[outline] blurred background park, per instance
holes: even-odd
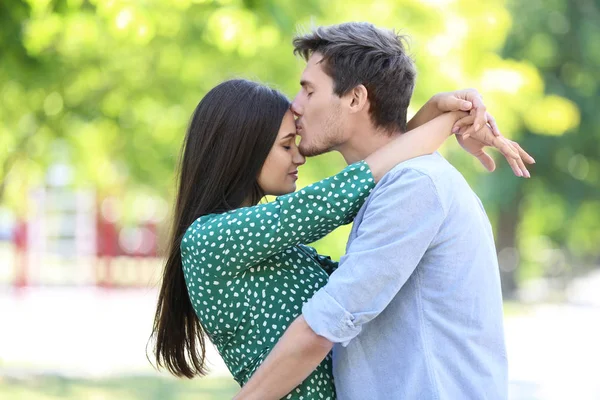
[[[360,20],[395,29],[411,36],[411,48],[419,73],[410,113],[438,92],[470,87],[478,88],[505,136],[518,141],[538,161],[531,169],[532,179],[516,179],[504,161],[496,156],[498,170],[488,174],[451,139],[440,151],[463,173],[484,204],[494,227],[504,291],[511,399],[600,399],[600,111],[600,0],[423,0],[373,0],[368,2],[332,0],[1,0],[0,5],[0,399],[226,399],[236,392],[236,385],[214,351],[209,352],[214,368],[207,378],[182,382],[152,369],[146,355],[173,200],[175,168],[188,119],[202,95],[222,80],[238,76],[253,79],[275,86],[293,99],[304,63],[292,54],[291,37],[313,26]],[[300,171],[300,187],[343,169],[343,159],[335,153],[310,160]],[[315,245],[321,252],[339,259],[350,228],[344,226]]]

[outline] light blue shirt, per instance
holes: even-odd
[[[356,217],[345,255],[326,286],[322,288],[303,307],[304,318],[314,331],[334,342],[334,376],[339,400],[408,399],[428,400],[507,399],[507,363],[505,350],[500,280],[492,229],[482,204],[459,172],[437,153],[402,162],[379,182]]]

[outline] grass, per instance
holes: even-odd
[[[513,301],[504,301],[503,306],[504,314],[504,318],[511,317],[517,317],[529,314],[533,308],[533,306],[519,302]]]
[[[0,399],[15,400],[53,400],[57,399],[78,400],[190,400],[220,400],[230,398],[240,389],[232,379],[226,378],[200,378],[191,381],[157,377],[125,377],[97,380],[69,378],[54,376],[37,377],[24,379],[0,378]]]

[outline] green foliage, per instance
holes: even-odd
[[[76,185],[97,187],[101,196],[112,194],[126,199],[127,218],[133,221],[144,217],[135,205],[137,196],[155,197],[159,203],[172,203],[175,167],[187,122],[196,104],[207,91],[223,79],[240,76],[273,84],[293,98],[304,63],[292,55],[291,40],[295,32],[315,25],[365,19],[379,26],[395,28],[411,36],[411,48],[420,73],[410,112],[415,112],[433,93],[467,87],[478,87],[506,135],[520,141],[538,160],[532,181],[513,178],[503,160],[498,159],[499,170],[490,175],[452,143],[441,149],[464,174],[482,198],[493,220],[505,214],[521,213],[523,224],[508,235],[517,239],[525,265],[538,265],[540,242],[556,248],[566,246],[579,257],[597,257],[599,205],[598,186],[600,171],[600,121],[592,100],[597,97],[600,68],[598,1],[567,2],[563,0],[519,2],[460,0],[397,1],[385,0],[350,3],[340,0],[291,2],[280,0],[147,0],[142,2],[87,0],[16,0],[0,3],[0,155],[0,200],[19,212],[25,212],[22,199],[26,188],[44,181],[46,168],[57,161],[75,165]],[[301,171],[301,186],[340,170],[344,160],[335,153],[312,159]],[[316,244],[320,251],[338,258],[343,252],[348,230],[347,226]]]
[[[593,104],[600,94],[598,84],[600,77],[600,52],[595,44],[600,38],[600,1],[553,1],[510,2],[509,8],[514,16],[513,30],[507,39],[503,52],[505,56],[536,65],[545,85],[546,98],[526,109],[525,125],[520,129],[521,142],[536,153],[538,164],[535,170],[535,183],[522,184],[525,198],[519,210],[523,219],[518,234],[524,265],[548,275],[556,273],[556,263],[562,264],[563,273],[577,272],[576,264],[597,263],[599,255],[600,223],[600,116]],[[565,129],[567,120],[574,120],[574,129]],[[524,267],[520,274],[527,276],[533,274]],[[569,262],[560,261],[566,257]],[[554,136],[562,131],[567,133]]]
[[[4,399],[45,400],[63,399],[74,400],[88,399],[143,400],[190,400],[194,399],[213,400],[219,400],[233,397],[239,390],[239,386],[233,379],[208,377],[190,381],[161,377],[125,377],[99,380],[83,379],[77,379],[47,376],[28,378],[24,380],[0,380],[0,397]]]

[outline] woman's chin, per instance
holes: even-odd
[[[275,197],[284,195],[292,193],[296,191],[296,185],[294,184],[292,185],[281,189],[276,191],[268,192],[267,191],[266,195],[271,196],[275,196]]]
[[[288,194],[292,193],[296,191],[296,185],[295,183],[291,185],[284,190],[282,191],[282,195]]]
[[[287,194],[292,193],[296,191],[296,184],[294,184],[283,194]]]

